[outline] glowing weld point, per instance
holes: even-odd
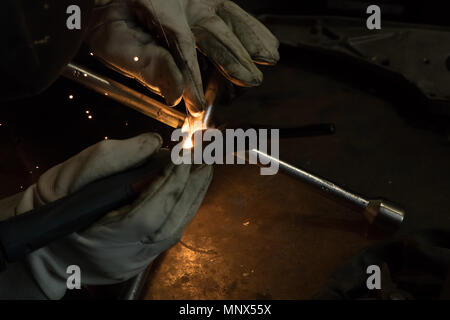
[[[105,135],[104,140],[108,140],[108,137],[106,136]]]
[[[75,97],[73,95],[69,95],[69,99],[73,99]]]
[[[106,96],[108,96],[108,93],[106,92],[103,94]]]
[[[88,110],[86,110],[85,113],[88,114],[91,112]]]
[[[88,119],[92,119],[93,118],[91,114],[90,116],[89,114]]]
[[[139,61],[139,57],[136,56],[132,59],[136,62]]]
[[[35,166],[36,169],[39,169],[39,166]]]
[[[82,74],[85,76],[83,77],[87,77],[87,74],[86,73]]]
[[[191,149],[193,146],[193,137],[194,133],[201,130],[206,129],[206,127],[203,122],[203,117],[195,119],[192,123],[189,122],[189,118],[186,118],[186,119],[182,127],[182,132],[184,133],[188,132],[188,135],[183,145],[184,150],[185,149]]]
[[[90,54],[92,57],[94,55],[91,51]]]

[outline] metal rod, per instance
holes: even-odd
[[[372,224],[376,224],[386,229],[395,229],[402,224],[405,214],[404,210],[392,204],[385,200],[379,199],[367,199],[355,193],[350,192],[327,180],[312,174],[279,159],[273,157],[268,154],[256,149],[248,150],[248,154],[252,153],[258,156],[261,163],[269,163],[267,162],[277,163],[280,170],[290,176],[300,180],[313,186],[326,195],[344,202],[359,210],[368,221]]]
[[[82,85],[121,103],[143,114],[168,125],[174,128],[178,128],[182,126],[185,120],[186,115],[162,103],[109,78],[97,74],[83,67],[71,63],[66,66],[63,72],[63,76],[72,80]]]
[[[350,192],[329,181],[314,175],[299,168],[289,164],[283,161],[273,157],[257,149],[253,149],[248,152],[258,155],[262,163],[266,163],[269,161],[273,163],[277,163],[280,170],[287,174],[295,177],[316,187],[325,193],[328,193],[344,200],[362,209],[365,209],[369,203],[369,201],[358,195]]]
[[[143,294],[143,290],[145,289],[146,285],[153,263],[150,263],[146,268],[146,269],[142,271],[137,275],[125,283],[124,286],[123,292],[119,298],[119,299],[124,300],[138,300],[142,298]]]

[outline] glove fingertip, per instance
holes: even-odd
[[[206,104],[206,100],[204,98],[199,101],[195,102],[190,99],[184,96],[186,107],[190,114],[194,117],[200,117],[206,108],[207,102]]]
[[[274,58],[272,57],[262,56],[258,56],[252,57],[254,63],[261,65],[273,66],[277,64],[279,60],[279,55]]]
[[[163,97],[167,105],[171,107],[177,106],[181,101],[182,97],[181,95],[179,96],[170,96],[168,95]]]
[[[270,45],[267,45],[264,49],[259,52],[254,53],[251,58],[255,61],[253,62],[264,65],[273,65],[277,64],[280,59],[279,48],[279,43],[277,39],[275,37],[275,42]]]
[[[163,140],[161,136],[157,133],[153,132],[148,132],[150,133],[145,133],[140,136],[143,139],[141,143],[143,148],[144,146],[150,150],[153,150],[152,153],[157,152],[161,147],[163,143]]]

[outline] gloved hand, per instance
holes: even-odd
[[[254,63],[273,65],[279,60],[278,41],[266,27],[231,1],[223,0],[97,0],[90,29],[87,38],[87,42],[95,56],[126,75],[135,78],[154,92],[163,96],[169,105],[176,105],[183,96],[190,113],[196,117],[206,106],[202,86],[202,82],[196,52],[196,47],[212,61],[227,79],[240,86],[256,86],[262,82],[263,76]]]
[[[111,284],[124,281],[136,275],[161,253],[176,243],[180,238],[186,226],[194,216],[203,199],[212,177],[212,166],[173,165],[169,162],[164,171],[135,202],[109,213],[87,229],[70,235],[28,255],[25,260],[26,267],[30,270],[36,282],[48,298],[59,299],[65,294],[68,275],[66,272],[69,265],[78,265],[81,270],[81,283],[91,285]],[[162,140],[158,134],[143,134],[127,140],[106,140],[88,148],[65,162],[50,169],[39,178],[38,182],[30,187],[21,196],[14,196],[4,201],[3,207],[21,198],[15,207],[15,214],[22,213],[65,196],[96,180],[125,170],[138,165],[160,149]],[[3,281],[0,273],[0,293],[4,293]]]

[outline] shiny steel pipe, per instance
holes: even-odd
[[[184,123],[186,115],[162,103],[109,78],[99,75],[83,67],[71,63],[66,66],[63,72],[63,76],[99,93],[119,102],[139,112],[174,128],[180,128]]]
[[[252,149],[247,152],[258,156],[262,163],[266,163],[270,161],[273,163],[277,163],[280,171],[286,174],[313,186],[324,194],[351,206],[362,213],[369,223],[374,224],[386,229],[393,229],[397,228],[402,224],[405,214],[404,210],[395,206],[387,201],[379,199],[375,200],[370,200],[344,189],[333,183],[287,163],[271,156],[257,149]]]

